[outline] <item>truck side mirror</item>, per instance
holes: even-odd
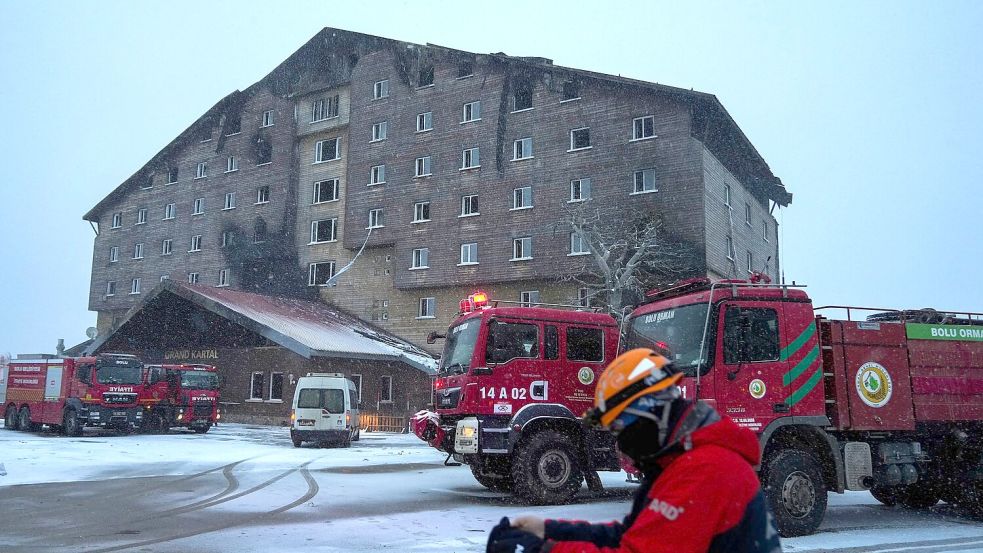
[[[435,331],[431,331],[426,338],[426,344],[435,344],[438,339],[442,339],[446,338],[446,334],[441,334]]]

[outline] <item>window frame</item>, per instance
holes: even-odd
[[[283,403],[283,398],[284,372],[280,371],[271,371],[270,375],[271,375],[268,391],[269,391],[269,402],[274,403]],[[274,397],[274,383],[278,375],[280,380],[279,386],[280,388],[279,393],[279,397]]]
[[[369,181],[367,185],[372,186],[384,184],[386,183],[386,167],[385,163],[380,165],[376,165],[371,167],[370,172],[370,177]]]
[[[433,111],[426,112],[420,113],[417,116],[416,132],[419,133],[428,132],[433,130]]]
[[[388,125],[387,121],[380,121],[372,125],[371,138],[370,143],[385,141],[387,139],[388,131]]]
[[[139,208],[137,214],[137,220],[135,224],[138,225],[147,224],[148,208]]]
[[[513,147],[513,152],[514,156],[511,161],[520,161],[534,158],[532,137],[526,137],[514,140]],[[526,152],[526,144],[528,144],[528,155],[519,158],[520,150],[524,155]]]
[[[525,236],[523,237],[513,238],[513,256],[509,261],[525,261],[533,259],[532,250],[532,236]],[[523,255],[516,255],[520,253]]]
[[[115,263],[119,261],[119,246],[110,246],[109,261],[111,263]]]
[[[513,206],[509,211],[517,211],[531,209],[534,207],[533,195],[531,186],[513,188],[512,200]]]
[[[461,124],[478,121],[481,121],[481,100],[476,100],[474,101],[463,104],[462,111],[462,119]],[[471,118],[468,117],[470,114]]]
[[[391,375],[382,375],[380,383],[380,403],[390,404],[394,402],[392,389],[393,379]],[[384,394],[388,399],[383,399]]]
[[[107,281],[106,291],[104,295],[106,297],[112,297],[116,295],[117,287],[117,281]]]
[[[384,208],[374,208],[369,210],[368,215],[369,222],[366,228],[367,229],[384,228],[384,221],[383,212]],[[373,225],[373,218],[375,222]]]
[[[135,260],[144,259],[144,243],[135,243],[134,248],[133,259]]]
[[[309,262],[309,277],[308,286],[326,286],[329,281],[336,276],[336,261],[332,260],[327,261],[313,262]],[[319,267],[325,265],[327,265],[329,269],[327,277],[324,283],[318,283],[318,277],[320,272]]]
[[[315,144],[314,160],[314,164],[324,163],[341,159],[340,137],[334,137],[317,141]],[[325,150],[324,145],[330,142],[334,142],[334,151],[335,157],[331,158],[324,158]]]
[[[112,215],[111,229],[117,229],[122,228],[122,219],[123,215],[122,212],[117,212]]]
[[[647,115],[633,118],[632,123],[632,137],[629,142],[635,142],[657,138],[657,136],[654,130],[654,115]],[[647,135],[645,133],[646,120],[650,122],[650,127],[651,134]],[[636,132],[640,130],[641,132]]]
[[[480,152],[478,146],[471,148],[465,148],[462,152],[462,165],[460,168],[461,171],[480,168]]]
[[[131,290],[130,295],[139,295],[141,292],[141,279],[142,278],[138,277],[131,280]]]
[[[256,201],[253,205],[259,205],[266,204],[270,202],[270,185],[262,185],[257,188],[257,197]]]
[[[566,80],[561,86],[561,97],[560,104],[582,99],[581,90],[581,84],[579,81],[571,80]],[[575,93],[573,96],[568,96],[569,92],[567,86],[572,84],[572,88]]]
[[[633,172],[632,185],[633,183],[631,195],[636,195],[654,193],[660,192],[659,191],[656,172],[654,168],[637,169]],[[646,189],[645,178],[646,174],[651,174],[651,189]],[[639,177],[641,174],[641,190],[639,190]]]
[[[478,242],[470,242],[468,243],[462,243],[460,250],[460,260],[457,266],[470,266],[479,264],[478,251]],[[466,251],[468,255],[465,255]]]
[[[204,207],[205,197],[194,198],[193,205],[193,209],[192,216],[204,214]]]
[[[476,216],[480,215],[480,210],[479,212],[477,202],[478,194],[461,195],[461,210],[458,216],[459,218]]]
[[[265,371],[254,371],[251,373],[250,384],[250,389],[249,398],[245,401],[255,402],[259,402],[263,401],[263,390],[265,382]],[[257,374],[260,378],[259,385],[257,386],[256,378]],[[258,390],[258,396],[256,395]]]
[[[199,162],[196,167],[196,172],[194,180],[197,180],[207,178],[207,162]]]
[[[751,226],[752,210],[750,202],[745,202],[745,224],[749,227]]]
[[[164,216],[162,220],[172,220],[176,218],[176,203],[169,203],[165,205],[165,212]]]
[[[432,176],[432,156],[423,156],[416,158],[414,166],[414,178],[419,178]]]
[[[373,100],[378,100],[388,98],[390,95],[389,79],[384,79],[375,82],[373,86]]]
[[[415,202],[412,223],[422,223],[431,221],[430,214],[430,200]]]
[[[227,168],[225,173],[229,173],[238,171],[238,161],[236,156],[232,155],[227,157]]]
[[[309,245],[323,244],[326,243],[337,242],[337,236],[338,220],[336,216],[335,218],[312,220],[311,225],[311,232]],[[321,229],[322,223],[326,223],[329,229],[328,236],[330,237],[326,240],[319,240],[317,239]]]
[[[730,184],[724,183],[724,205],[727,207],[732,209],[732,190]]]
[[[264,128],[274,126],[275,123],[274,118],[274,109],[264,111],[261,117],[261,128]]]
[[[201,249],[203,236],[202,234],[198,234],[191,237],[191,244],[188,253],[194,253],[202,251]]]
[[[230,286],[230,268],[223,268],[219,270],[218,281],[217,287],[226,287]]]
[[[577,256],[590,255],[591,253],[587,245],[582,236],[575,231],[571,231],[569,242],[570,250],[567,256],[573,257]],[[580,249],[575,249],[575,243],[579,243]]]
[[[317,181],[314,181],[312,195],[312,205],[332,202],[340,200],[340,179],[336,177]],[[321,199],[322,196],[320,186],[325,183],[333,183],[331,186],[331,194],[334,198],[327,200]]]
[[[236,208],[236,191],[230,191],[225,194],[224,204],[223,211],[231,210]]]
[[[416,319],[436,319],[436,297],[420,297],[418,304],[418,310]]]
[[[520,291],[519,298],[519,307],[533,307],[541,303],[540,292],[539,290],[527,290],[525,291]]]
[[[576,128],[570,130],[570,147],[566,152],[573,152],[592,149],[592,145],[590,135],[590,126]],[[587,144],[584,146],[577,146],[576,144],[577,132],[586,131]]]
[[[199,272],[195,272],[194,271],[188,273],[188,283],[191,284],[198,284],[200,281],[200,274]]]
[[[429,255],[430,251],[429,247],[413,248],[412,250],[411,257],[411,265],[409,270],[422,270],[429,269]]]
[[[173,239],[162,239],[161,255],[172,255],[173,251]]]
[[[591,178],[587,177],[586,178],[572,179],[570,182],[570,197],[567,203],[578,203],[585,202],[591,199]],[[575,187],[579,192],[576,198],[574,193]],[[584,193],[586,188],[586,195]],[[584,185],[586,182],[586,187]]]

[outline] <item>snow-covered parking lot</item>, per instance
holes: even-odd
[[[89,431],[81,438],[69,438],[47,431],[39,433],[0,431],[0,461],[6,474],[0,477],[0,551],[152,551],[156,552],[345,551],[412,551],[483,552],[488,529],[502,517],[531,511],[542,515],[598,520],[620,518],[627,510],[632,487],[621,474],[601,474],[607,490],[599,495],[587,494],[575,505],[531,508],[513,504],[509,497],[485,490],[474,481],[467,467],[444,467],[443,456],[410,435],[367,433],[350,448],[292,448],[286,429],[225,423],[204,435],[176,432],[166,435],[126,435]],[[830,496],[830,509],[821,531],[816,535],[782,541],[786,551],[879,551],[884,552],[983,551],[983,525],[941,503],[929,512],[912,512],[881,506],[865,492]]]

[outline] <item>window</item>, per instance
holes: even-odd
[[[260,243],[265,242],[267,235],[267,226],[265,220],[261,217],[257,217],[254,223],[253,238],[253,243]]]
[[[236,192],[229,192],[225,194],[224,206],[223,210],[230,210],[236,207]]]
[[[113,214],[112,219],[112,228],[122,228],[122,213],[118,212]]]
[[[645,116],[633,119],[633,125],[632,140],[640,140],[655,137],[654,128],[654,116]]]
[[[116,281],[108,281],[105,295],[108,297],[113,296],[116,294]]]
[[[144,247],[143,243],[137,243],[134,248],[133,259],[141,259],[144,257],[143,252]]]
[[[266,186],[261,186],[257,188],[257,195],[256,204],[262,204],[269,203],[270,193],[270,188],[267,184]]]
[[[387,98],[389,95],[389,80],[383,80],[375,83],[373,90],[373,98],[378,99]]]
[[[479,149],[477,147],[463,150],[462,159],[462,169],[467,169],[480,167]]]
[[[283,381],[284,374],[281,372],[273,372],[271,375],[269,397],[270,401],[282,401],[283,397]]]
[[[751,274],[754,270],[753,263],[753,255],[751,251],[747,251],[746,254],[747,268],[747,272]]]
[[[417,132],[423,132],[432,130],[432,112],[426,112],[417,115]]]
[[[337,237],[336,235],[337,225],[337,218],[313,221],[311,227],[311,244],[336,241]]]
[[[204,204],[205,198],[196,198],[193,203],[193,215],[198,215],[204,213]]]
[[[314,163],[318,163],[340,159],[340,138],[331,138],[333,139],[322,140],[315,143],[315,158]]]
[[[250,400],[262,400],[262,397],[264,385],[264,372],[252,372],[250,391]]]
[[[570,256],[585,255],[590,253],[588,246],[581,235],[576,232],[571,232],[570,235]]]
[[[172,239],[163,239],[162,244],[161,255],[171,255],[173,250],[173,243]]]
[[[468,77],[473,76],[474,72],[474,62],[471,60],[461,61],[458,67],[458,73],[457,78],[464,78]]]
[[[748,202],[745,205],[745,222],[747,226],[751,226],[751,206]]]
[[[555,360],[559,358],[559,338],[557,326],[553,325],[545,325],[544,342],[544,358],[550,360]]]
[[[478,264],[478,248],[477,243],[466,243],[461,245],[461,250],[460,265],[473,265]]]
[[[580,99],[581,95],[580,90],[580,83],[575,81],[565,81],[562,86],[562,102]]]
[[[141,278],[134,278],[131,282],[131,295],[140,294],[141,290]]]
[[[313,182],[313,204],[335,201],[339,200],[339,179],[336,178]]]
[[[271,163],[272,161],[272,147],[271,143],[262,137],[257,137],[254,146],[254,152],[256,159],[256,165],[259,166]]]
[[[370,173],[369,185],[382,184],[386,183],[386,169],[385,165],[378,165],[371,168]]]
[[[463,116],[462,123],[481,120],[481,105],[480,101],[474,101],[463,105]]]
[[[349,376],[355,385],[356,398],[359,403],[362,401],[362,374],[353,374]]]
[[[515,141],[514,144],[514,155],[513,160],[518,160],[531,158],[533,157],[532,146],[532,138],[523,138]]]
[[[511,261],[532,259],[532,246],[531,237],[521,237],[513,240],[513,257]]]
[[[724,184],[724,203],[727,207],[731,207],[731,186],[728,184]]]
[[[335,274],[335,261],[329,261],[325,262],[309,263],[309,286],[323,286],[327,285],[329,281]]]
[[[769,240],[769,226],[767,221],[762,221],[762,237],[767,243]]]
[[[528,209],[533,207],[532,198],[532,191],[531,187],[522,187],[514,189],[513,194],[513,205],[512,210]]]
[[[539,303],[540,299],[540,295],[538,290],[531,291],[520,291],[520,307],[531,307]]]
[[[416,202],[414,205],[414,211],[413,222],[424,222],[430,220],[430,201],[425,201],[423,202]]]
[[[191,239],[191,243],[189,252],[196,252],[201,251],[202,239],[202,235],[194,235]]]
[[[642,169],[634,172],[634,179],[633,194],[637,194],[653,192],[657,192],[654,169]]]
[[[139,225],[147,223],[147,208],[140,208],[138,211],[137,221],[136,224]]]
[[[417,318],[435,318],[436,298],[434,297],[425,297],[419,299],[419,309]]]
[[[411,270],[416,269],[425,269],[429,268],[429,248],[418,248],[412,250],[412,264],[410,268]]]
[[[368,228],[379,228],[384,226],[383,214],[383,210],[384,209],[380,208],[369,210],[369,219]]]
[[[533,86],[531,81],[525,80],[517,80],[513,92],[513,111],[521,111],[533,108],[532,101]]]
[[[773,309],[740,307],[728,305],[725,312],[723,345],[724,349],[724,362],[729,365],[778,360],[780,351],[777,312]]]
[[[164,282],[165,280],[169,280],[170,276],[168,275],[162,275],[160,278],[160,282]]]
[[[199,282],[199,273],[195,272],[189,272],[188,275],[188,282],[191,284],[198,284]]]
[[[385,121],[374,124],[372,127],[372,136],[371,141],[374,142],[385,140],[387,137],[387,132],[388,126],[386,121]]]
[[[538,326],[534,324],[514,323],[502,323],[496,322],[489,325],[489,337],[486,350],[486,360],[491,363],[501,364],[516,358],[539,358],[539,345]]]
[[[263,112],[261,127],[269,127],[274,125],[274,110],[267,110]]]
[[[177,166],[169,167],[167,180],[167,184],[172,184],[177,183],[179,174],[179,170]]]
[[[583,287],[578,289],[578,304],[582,307],[590,307],[590,301],[591,293],[590,288]]]
[[[226,172],[233,172],[238,170],[238,162],[236,156],[229,156],[227,159],[227,167]]]
[[[113,263],[118,261],[118,258],[119,250],[118,246],[114,246],[110,248],[109,262]]]
[[[726,255],[727,259],[733,261],[735,253],[732,236],[726,236]]]
[[[461,211],[460,217],[479,215],[477,195],[462,196]]]
[[[588,127],[583,128],[570,130],[570,151],[591,148],[590,131]]]
[[[207,162],[199,162],[197,165],[195,179],[199,179],[207,177]]]
[[[431,156],[424,156],[416,159],[415,164],[415,177],[427,176],[431,175]]]
[[[380,402],[385,403],[392,403],[392,377],[388,375],[384,375],[381,377]]]
[[[418,83],[418,87],[423,87],[430,86],[434,84],[434,68],[432,64],[424,64],[421,68],[419,74]]]
[[[230,274],[230,270],[226,268],[219,271],[218,284],[217,286],[222,287],[229,286],[230,280],[229,282]]]
[[[335,95],[330,97],[317,99],[312,103],[312,123],[324,120],[330,118],[337,117],[339,113],[339,95]]]
[[[234,243],[235,232],[231,231],[223,231],[221,237],[221,247],[227,247],[232,246]]]
[[[226,136],[230,136],[238,134],[241,132],[241,118],[240,114],[228,115],[223,126],[226,132],[225,131]]]
[[[591,179],[587,178],[572,180],[570,184],[570,198],[569,202],[582,202],[590,199],[591,195]]]
[[[176,215],[176,207],[174,203],[170,203],[165,205],[164,215],[163,219],[165,220],[174,219]]]
[[[566,359],[574,361],[595,362],[599,362],[603,361],[603,351],[604,339],[603,330],[599,328],[588,328],[568,327],[566,330]]]

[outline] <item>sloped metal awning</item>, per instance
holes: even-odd
[[[182,300],[307,358],[318,357],[334,357],[404,362],[430,375],[436,372],[436,361],[429,353],[413,344],[347,313],[324,303],[293,298],[268,296],[225,288],[186,284],[166,279],[147,294],[143,300],[129,311],[113,333],[98,337],[86,350],[94,353],[132,326],[153,317],[153,311],[165,308],[168,295]]]

